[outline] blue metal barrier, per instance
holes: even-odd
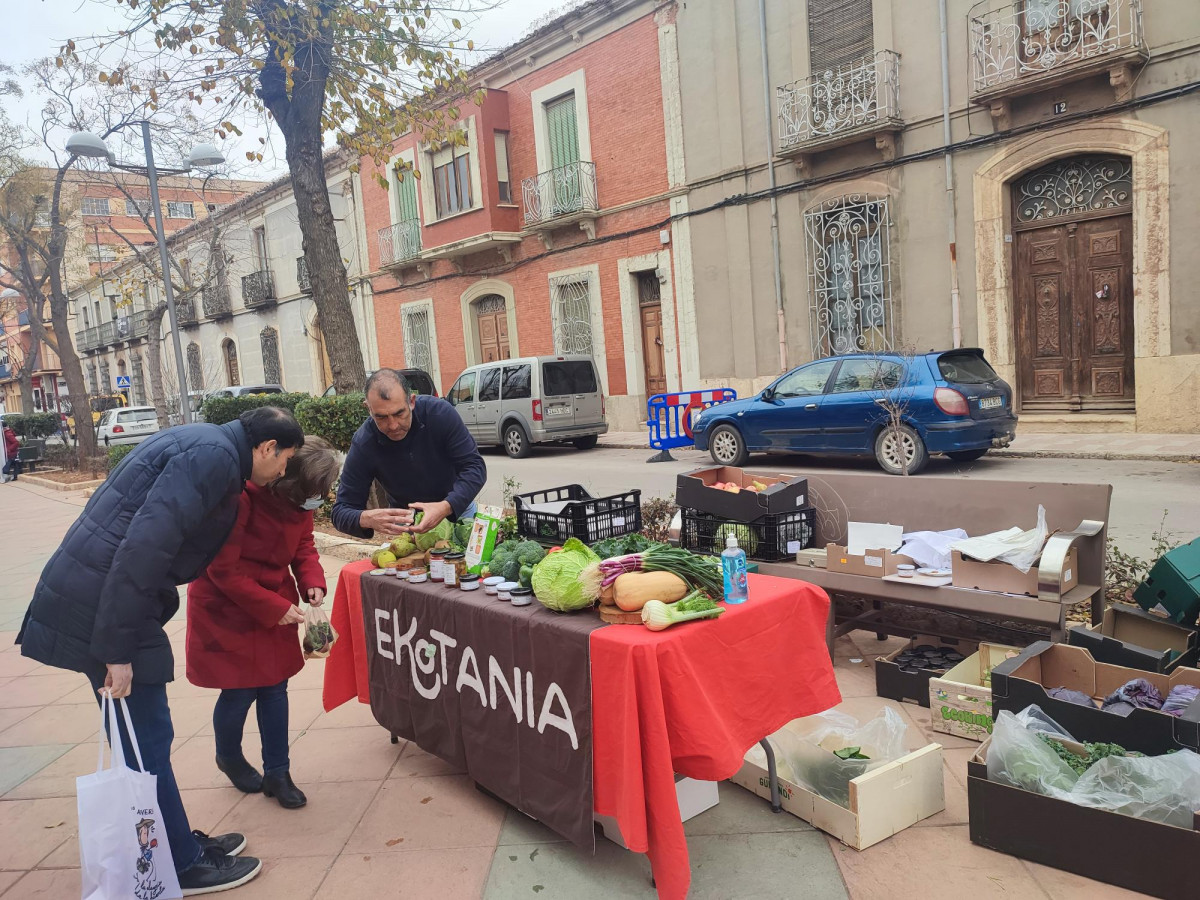
[[[737,399],[737,392],[728,388],[721,388],[698,391],[657,394],[647,400],[648,424],[650,432],[649,446],[660,451],[650,462],[674,460],[669,451],[673,448],[693,445],[692,421],[701,411],[715,405]]]

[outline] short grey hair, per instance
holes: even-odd
[[[392,399],[391,392],[394,388],[398,388],[403,392],[403,396],[407,401],[411,396],[411,389],[405,377],[399,371],[389,368],[381,368],[370,375],[366,381],[364,393],[368,396],[373,392],[377,393],[380,398],[386,401]]]

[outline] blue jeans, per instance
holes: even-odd
[[[170,752],[174,735],[165,684],[135,684],[126,702],[136,734],[145,770],[156,775],[158,780],[157,793],[160,813],[162,817],[176,870],[181,873],[200,859],[202,849],[192,833],[170,762]],[[129,741],[124,717],[118,712],[118,725],[128,766],[136,769],[137,761]],[[104,675],[89,674],[94,690],[103,686]]]
[[[243,757],[242,744],[244,726],[251,704],[255,705],[260,732],[264,773],[269,774],[289,771],[288,738],[289,709],[286,678],[281,683],[265,687],[222,690],[214,707],[213,718],[217,756],[223,759],[235,760]]]

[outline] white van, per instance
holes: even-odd
[[[581,451],[596,447],[598,436],[608,431],[600,382],[592,359],[584,354],[511,359],[472,366],[461,374],[446,398],[457,410],[477,443],[486,446],[502,446],[511,458],[523,458],[529,455],[533,444],[552,442],[571,443]]]

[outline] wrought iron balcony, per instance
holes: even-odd
[[[270,272],[266,271],[259,271],[243,276],[241,282],[243,303],[247,309],[255,309],[274,305],[276,301],[274,285]]]
[[[114,340],[118,342],[144,339],[148,333],[148,312],[144,310],[139,310],[127,315],[118,316],[112,323]]]
[[[884,50],[848,66],[818,72],[777,89],[779,124],[779,156],[791,156],[846,144],[878,133],[898,131],[902,128],[899,104],[899,55],[892,50]]]
[[[379,245],[381,267],[394,266],[416,261],[419,257],[421,250],[421,232],[419,220],[414,217],[380,229],[377,234]]]
[[[527,228],[541,229],[563,225],[576,221],[594,218],[599,209],[595,163],[582,160],[543,172],[525,179],[522,184],[524,223]]]
[[[300,292],[308,295],[312,293],[311,282],[305,257],[301,256],[296,259],[297,269],[297,281]]]
[[[75,345],[77,352],[85,352],[93,350],[99,346],[97,340],[97,329],[93,328],[87,328],[75,332]]]
[[[203,316],[215,320],[232,317],[232,306],[228,286],[222,282],[202,286],[201,293]]]
[[[972,16],[969,25],[972,99],[983,100],[1041,90],[1053,85],[1126,65],[1147,56],[1142,23],[1142,0],[1013,0]],[[1111,80],[1118,89],[1125,76],[1114,74]]]
[[[199,317],[196,312],[195,302],[192,296],[176,297],[176,314],[177,322],[180,327],[193,327],[199,325]]]

